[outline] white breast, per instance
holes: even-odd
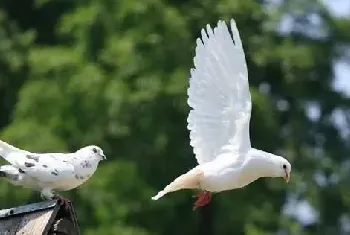
[[[219,163],[213,162],[203,165],[204,177],[201,183],[202,189],[207,190],[213,192],[217,192],[235,189],[236,188],[241,188],[251,183],[256,180],[261,176],[260,172],[256,168],[255,160],[247,156],[246,161],[242,162]]]
[[[63,180],[59,180],[51,183],[52,184],[48,184],[54,189],[56,189],[62,191],[66,191],[72,189],[73,189],[79,186],[88,180],[91,177],[87,177],[82,179],[76,178],[74,176],[74,178],[67,180],[68,179]]]

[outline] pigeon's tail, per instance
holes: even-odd
[[[19,169],[11,165],[2,165],[4,166],[0,166],[0,177],[4,177],[13,183],[14,183],[20,179],[20,177],[21,173]]]
[[[13,152],[21,151],[21,150],[5,142],[0,140],[0,156],[4,157],[5,159],[8,154],[8,153]]]
[[[195,168],[177,178],[163,189],[162,191],[158,192],[158,194],[153,197],[152,196],[152,200],[157,200],[162,197],[168,193],[176,191],[183,189],[192,189],[199,188],[199,184],[201,179],[203,176],[203,171],[197,168]]]

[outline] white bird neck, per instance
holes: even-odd
[[[264,151],[252,148],[248,153],[249,157],[247,158],[249,159],[247,165],[249,169],[253,169],[255,173],[261,177],[275,177],[276,175],[276,165],[273,158],[274,158],[274,154],[269,153]]]
[[[75,170],[76,174],[82,177],[90,177],[96,170],[100,160],[92,157],[87,156],[89,157],[83,156],[85,157],[78,156],[74,157],[73,158],[73,163]]]

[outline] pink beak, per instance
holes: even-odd
[[[289,184],[290,177],[290,173],[286,171],[285,170],[285,174],[284,178],[287,184],[288,182]]]

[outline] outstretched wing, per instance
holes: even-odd
[[[250,147],[249,126],[251,111],[251,99],[249,90],[248,73],[242,43],[234,20],[232,18],[231,23],[232,37],[224,21],[219,21],[213,31],[208,24],[205,32],[203,28],[201,32],[202,38],[197,38],[196,54],[194,58],[194,67],[191,71],[190,84],[188,91],[188,104],[192,109],[189,114],[188,119],[188,128],[190,132],[191,145],[193,146],[197,161],[201,164],[212,161],[225,149],[234,153],[231,157],[243,155]]]
[[[64,179],[69,179],[75,176],[74,166],[64,159],[63,155],[68,155],[66,154],[38,154],[27,152],[13,152],[8,154],[6,158],[7,161],[16,167],[17,167],[30,176],[38,179],[43,182],[53,182]]]

